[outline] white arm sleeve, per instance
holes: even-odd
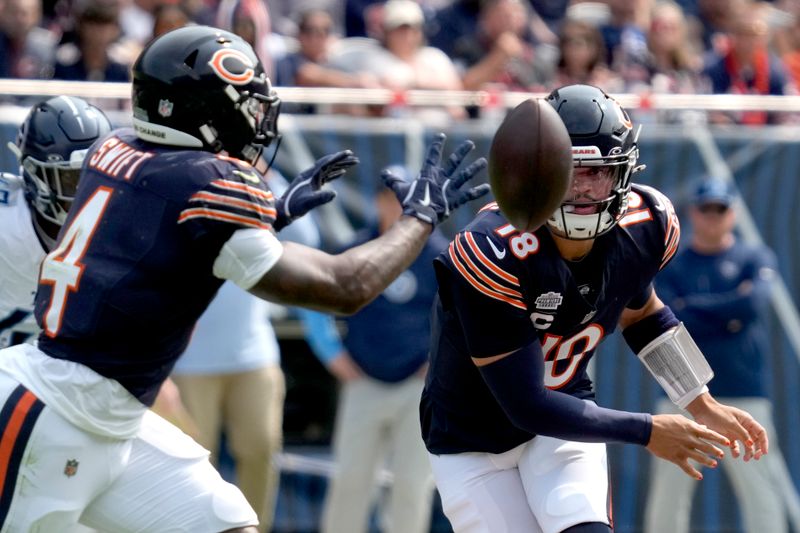
[[[232,281],[241,288],[247,290],[256,284],[275,264],[281,257],[284,247],[270,230],[262,229],[239,229],[233,233],[229,240],[223,245],[218,256],[213,265],[213,274],[218,278]]]

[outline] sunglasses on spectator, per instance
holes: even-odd
[[[722,214],[726,212],[729,208],[729,206],[722,204],[711,203],[707,204],[703,204],[697,207],[700,213],[707,214]]]

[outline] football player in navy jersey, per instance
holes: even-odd
[[[461,167],[473,145],[466,141],[442,164],[443,134],[434,139],[418,178],[408,183],[385,177],[388,186],[399,196],[406,215],[381,237],[336,256],[277,240],[274,232],[335,195],[320,188],[358,162],[349,150],[326,156],[296,178],[281,198],[274,198],[261,173],[261,151],[276,139],[279,102],[252,48],[238,36],[214,28],[197,26],[176,29],[149,43],[133,67],[133,129],[116,130],[96,142],[86,155],[76,196],[54,248],[42,261],[35,304],[36,319],[43,330],[36,345],[20,345],[0,351],[0,529],[4,531],[69,531],[78,523],[103,531],[256,532],[257,518],[239,490],[224,481],[209,463],[207,450],[147,409],[188,341],[195,322],[226,279],[261,297],[286,304],[303,305],[334,312],[353,312],[378,295],[418,255],[433,227],[458,206],[487,192],[487,185],[462,190],[463,184],[486,166],[483,158]]]
[[[655,188],[631,184],[631,175],[639,170],[636,133],[625,110],[598,88],[575,84],[555,90],[547,99],[563,119],[572,140],[574,176],[564,202],[543,227],[523,233],[508,223],[496,204],[488,204],[435,262],[439,286],[438,300],[434,306],[430,368],[420,406],[422,430],[445,512],[456,532],[500,532],[505,531],[591,533],[611,532],[605,442],[634,443],[675,464],[697,480],[702,477],[690,461],[713,467],[724,454],[717,445],[730,446],[734,456],[739,456],[739,442],[744,443],[744,461],[767,452],[768,442],[763,428],[746,412],[715,402],[705,387],[713,373],[685,329],[652,290],[652,280],[677,251],[680,228],[670,201]],[[619,324],[630,347],[678,405],[692,413],[695,422],[681,415],[654,416],[597,407],[586,365],[598,346]]]

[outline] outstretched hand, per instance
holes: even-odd
[[[467,202],[478,198],[489,192],[489,184],[483,184],[461,191],[462,186],[488,165],[484,158],[478,159],[456,174],[466,155],[474,149],[473,141],[465,141],[453,152],[443,166],[440,166],[445,138],[445,134],[439,133],[428,149],[425,161],[418,177],[409,183],[388,170],[384,170],[381,176],[385,183],[395,194],[402,205],[404,214],[415,217],[433,225],[444,221],[452,211]]]
[[[698,423],[703,424],[729,438],[731,442],[730,447],[734,458],[741,456],[739,443],[743,443],[744,451],[743,461],[747,462],[752,458],[758,459],[768,452],[769,445],[767,431],[748,413],[735,407],[719,403],[708,395],[705,395],[686,407]]]
[[[277,217],[272,227],[278,232],[296,219],[301,217],[313,209],[334,199],[337,193],[332,190],[321,190],[324,184],[340,177],[351,167],[359,163],[359,159],[349,150],[346,150],[324,156],[316,161],[314,165],[297,176],[290,184],[288,188],[276,203]]]
[[[647,447],[649,451],[658,457],[672,462],[678,466],[688,475],[698,480],[702,479],[702,474],[689,462],[692,460],[701,465],[713,468],[717,466],[718,460],[724,458],[724,452],[713,443],[725,446],[730,446],[730,441],[724,436],[681,415],[665,415],[652,416],[653,423],[651,437]]]

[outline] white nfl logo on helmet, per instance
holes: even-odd
[[[173,109],[173,104],[171,101],[164,99],[159,100],[158,111],[159,115],[166,118],[172,115]]]

